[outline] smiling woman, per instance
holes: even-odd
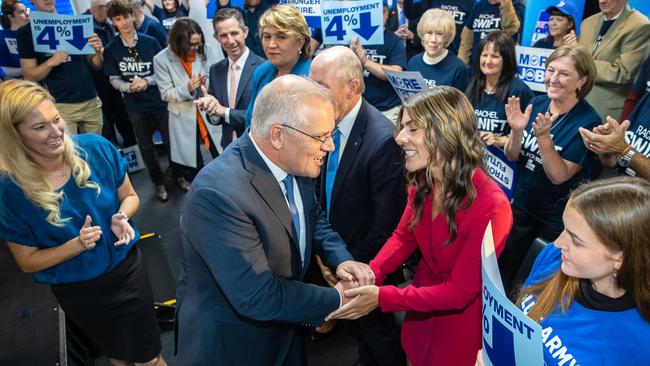
[[[65,124],[47,91],[31,81],[13,80],[0,84],[0,154],[4,159],[0,179],[0,239],[6,241],[18,265],[23,271],[34,274],[34,281],[48,284],[69,320],[105,354],[116,362],[139,362],[148,365],[164,365],[160,352],[159,330],[155,321],[151,288],[138,251],[134,246],[140,236],[128,219],[137,212],[139,201],[126,172],[126,162],[110,142],[94,134],[68,136],[64,134]]]

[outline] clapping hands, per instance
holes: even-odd
[[[112,216],[111,221],[111,229],[113,233],[118,239],[114,244],[116,246],[123,245],[127,244],[135,238],[135,231],[129,223],[126,216],[122,212],[118,212]]]

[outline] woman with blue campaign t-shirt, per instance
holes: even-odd
[[[510,129],[506,119],[505,104],[508,97],[514,96],[519,98],[521,105],[527,105],[534,94],[527,85],[517,78],[517,65],[515,53],[515,44],[511,37],[503,32],[497,31],[489,34],[481,42],[478,50],[480,57],[479,61],[473,65],[474,72],[468,88],[466,94],[473,104],[478,121],[478,128],[481,139],[487,145],[493,145],[502,148],[507,140]]]
[[[424,13],[419,22],[417,30],[422,42],[425,52],[415,55],[408,63],[406,67],[407,71],[416,71],[420,72],[430,88],[435,86],[448,85],[464,91],[468,83],[468,71],[466,65],[455,55],[447,50],[447,48],[454,37],[455,31],[455,25],[452,17],[448,12],[438,9],[429,9]]]
[[[189,0],[183,0],[179,5],[179,0],[162,0],[163,7],[154,4],[152,0],[143,0],[143,2],[151,12],[159,21],[168,32],[172,29],[173,25],[179,17],[187,17],[189,13]]]
[[[474,63],[478,61],[478,50],[480,42],[489,33],[494,31],[501,30],[512,36],[515,41],[517,40],[523,20],[524,12],[524,5],[517,0],[480,0],[475,6],[467,18],[465,26],[461,34],[461,40],[458,55],[465,63]]]
[[[22,78],[22,72],[19,57],[16,45],[17,39],[17,30],[24,25],[29,23],[29,9],[21,2],[17,0],[4,0],[1,7],[2,13],[0,17],[0,22],[4,31],[4,41],[0,46],[0,51],[7,54],[11,64],[2,65],[2,69],[6,77],[11,78]]]
[[[649,57],[644,64],[635,84],[634,89],[629,95],[622,116],[622,120],[628,114],[626,110],[634,105],[633,110],[626,120],[620,124],[610,116],[605,123],[595,128],[591,131],[583,129],[579,130],[588,149],[598,154],[601,162],[605,166],[611,168],[619,166],[619,173],[638,176],[650,181],[650,59]]]
[[[126,161],[108,140],[94,134],[68,135],[64,133],[65,124],[48,91],[31,81],[11,80],[0,84],[0,154],[3,158],[3,166],[0,172],[0,239],[6,242],[19,267],[25,272],[32,273],[36,282],[48,284],[69,321],[73,324],[116,365],[166,365],[161,356],[160,332],[155,317],[151,287],[143,261],[136,245],[140,235],[129,220],[138,210],[139,200],[126,171]]]
[[[584,184],[572,192],[563,215],[565,229],[555,242],[546,246],[539,254],[520,294],[518,304],[521,310],[541,325],[544,361],[547,366],[576,365],[614,365],[637,366],[647,365],[650,358],[650,262],[650,225],[650,183],[639,178],[617,177]],[[482,358],[478,357],[476,365],[481,365]]]
[[[508,290],[533,240],[539,236],[548,241],[555,239],[563,229],[561,217],[569,191],[582,181],[590,178],[593,156],[585,147],[578,131],[580,127],[590,129],[599,123],[599,118],[595,110],[584,98],[593,87],[596,76],[595,62],[589,51],[583,46],[561,46],[548,57],[544,82],[548,94],[535,97],[522,114],[519,97],[510,97],[506,106],[506,113],[511,132],[504,148],[507,159],[517,162],[517,182],[513,198],[514,225],[499,263],[505,288]]]

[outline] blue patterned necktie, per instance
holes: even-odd
[[[295,201],[294,197],[294,193],[293,176],[288,174],[282,181],[285,188],[285,196],[288,202],[292,218],[292,227],[294,231],[295,239],[298,241],[300,248],[301,261],[304,263],[304,249],[303,245],[300,240],[301,234],[300,218],[298,210]]]
[[[333,132],[332,135],[333,142],[335,146],[335,150],[330,153],[328,158],[326,174],[326,180],[325,184],[326,194],[326,205],[327,215],[329,219],[331,203],[332,192],[337,170],[339,164],[340,146],[340,132],[337,127]]]

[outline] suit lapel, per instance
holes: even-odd
[[[335,199],[345,180],[355,160],[360,147],[363,141],[368,121],[367,106],[366,101],[362,99],[362,103],[347,141],[338,167],[332,192],[332,202],[335,202]]]
[[[221,94],[219,99],[224,106],[228,106],[228,100],[229,102],[228,94],[229,90],[228,81],[228,71],[230,68],[230,61],[226,56],[225,62],[221,65],[225,65],[222,69],[216,71],[221,72],[222,77],[217,78],[218,84],[218,93]]]
[[[168,59],[170,64],[171,64],[171,67],[177,75],[179,79],[185,81],[185,80],[189,81],[189,78],[178,57],[168,48],[166,52],[167,52]]]
[[[619,33],[625,30],[625,23],[630,15],[630,11],[626,8],[617,19],[613,23],[610,28],[601,41],[597,49],[592,53],[595,59],[603,50],[607,49],[608,44],[618,37],[618,33]],[[597,38],[605,18],[601,16],[597,29],[596,38]]]
[[[254,60],[253,53],[254,52],[250,51],[247,59],[242,70],[241,76],[238,85],[237,89],[237,93],[235,101],[235,105],[237,105],[240,99],[247,84],[252,76],[253,71],[253,66],[256,64],[257,60]]]
[[[298,248],[298,253],[300,253],[299,248],[299,239],[294,236],[292,228],[292,219],[290,211],[283,193],[276,179],[252,143],[250,135],[247,133],[240,139],[244,140],[240,144],[243,156],[244,168],[253,174],[253,178],[251,180],[251,184],[254,188],[280,221],[292,239],[294,246]],[[308,218],[305,218],[306,223]]]

